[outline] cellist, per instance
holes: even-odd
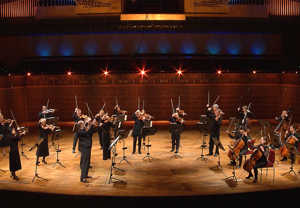
[[[294,126],[292,125],[291,125],[288,132],[288,129],[285,133],[285,141],[283,145],[280,150],[282,158],[281,161],[285,161],[288,159],[288,155],[290,155],[290,158],[293,165],[295,161],[295,154],[296,150],[298,147],[299,140],[300,138],[298,134],[297,134]]]
[[[253,178],[252,169],[254,169],[254,178],[253,183],[255,183],[257,182],[258,172],[258,168],[260,168],[265,167],[267,163],[267,159],[269,154],[269,148],[266,144],[266,141],[264,137],[261,137],[259,145],[255,147],[255,151],[253,152],[251,156],[245,163],[243,167],[249,174],[246,178],[247,179]]]
[[[243,156],[244,155],[248,152],[249,144],[250,141],[251,143],[251,138],[249,135],[250,128],[245,129],[243,128],[239,130],[239,134],[236,135],[240,136],[236,139],[236,141],[233,147],[233,148],[230,149],[228,155],[231,161],[230,164],[235,166],[236,164],[235,160],[236,160],[238,156],[238,160],[239,158],[239,163],[237,167],[238,168],[240,168],[242,164],[242,160]],[[229,137],[234,139],[236,138],[227,131]],[[236,154],[238,155],[235,155]]]

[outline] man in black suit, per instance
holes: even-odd
[[[176,146],[176,150],[175,153],[177,153],[179,152],[180,142],[180,134],[182,130],[183,121],[182,117],[181,119],[178,113],[173,113],[171,118],[170,119],[170,124],[175,126],[172,126],[171,131],[172,147],[171,151],[172,153],[175,149]]]
[[[92,137],[93,133],[98,129],[94,127],[96,126],[96,120],[91,121],[90,118],[88,118],[84,120],[86,121],[79,121],[78,123],[79,127],[78,131],[79,143],[79,150],[81,153],[80,164],[81,172],[80,181],[84,183],[88,183],[87,178],[91,178],[92,177],[88,176],[88,171],[90,167],[91,150],[92,144]]]
[[[133,120],[135,121],[132,134],[133,138],[133,150],[132,154],[135,154],[136,150],[136,145],[138,139],[138,153],[141,154],[141,149],[142,133],[142,129],[144,125],[143,119],[139,110],[137,110],[133,115]]]

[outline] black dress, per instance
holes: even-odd
[[[18,145],[19,139],[20,141],[20,136],[16,135],[15,136],[11,134],[7,136],[7,138],[9,141],[10,148],[9,157],[9,168],[11,172],[14,172],[19,170],[22,169],[20,157]]]
[[[0,124],[0,134],[2,135],[2,139],[0,139],[0,147],[8,147],[9,145],[9,141],[7,137],[9,132],[9,124],[7,123],[3,124]]]
[[[108,150],[111,143],[111,139],[110,130],[112,127],[113,126],[111,122],[103,122],[102,129],[102,135],[103,151],[103,160],[106,160],[111,158],[111,152]]]
[[[40,135],[40,139],[42,139],[41,143],[38,146],[36,154],[39,157],[45,157],[49,156],[48,138],[48,134],[52,133],[50,129],[44,129],[40,126],[39,125]]]

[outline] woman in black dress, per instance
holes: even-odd
[[[7,140],[9,141],[10,150],[9,155],[9,168],[11,173],[11,177],[15,180],[19,180],[15,173],[16,171],[21,170],[22,166],[21,165],[20,154],[19,156],[18,142],[20,141],[21,137],[21,136],[25,134],[25,132],[19,133],[14,129],[16,128],[12,128],[7,136]]]
[[[5,155],[6,153],[6,149],[8,152],[9,145],[9,141],[7,137],[8,133],[9,135],[10,127],[12,126],[13,122],[14,121],[9,119],[5,120],[2,114],[0,112],[0,147],[2,150],[2,154]]]
[[[40,137],[38,142],[37,145],[37,150],[36,154],[37,158],[36,162],[38,166],[39,164],[39,157],[43,157],[42,163],[47,164],[46,160],[45,159],[48,155],[49,157],[48,137],[48,136],[55,128],[55,126],[51,125],[47,125],[46,123],[46,119],[42,119],[44,118],[40,119],[39,124]]]

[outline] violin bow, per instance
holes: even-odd
[[[75,107],[78,108],[77,96],[75,96]]]
[[[93,119],[93,115],[89,107],[88,103],[86,103],[86,106],[90,117]]]
[[[48,98],[46,106],[48,110],[48,108],[50,100],[49,98]]]
[[[106,104],[105,101],[101,109],[102,110],[104,110]]]
[[[218,95],[213,104],[213,105],[217,103],[219,101],[220,97],[219,95]]]
[[[140,110],[140,97],[138,95],[138,110]]]
[[[10,112],[13,120],[15,121],[17,128],[19,128],[19,126],[15,118],[13,111],[10,109]]]
[[[144,111],[144,99],[143,102],[143,106],[142,110]]]
[[[118,106],[118,99],[116,95],[116,106]]]
[[[172,113],[175,113],[173,102],[172,97],[171,100]]]
[[[208,89],[208,100],[207,104],[210,105],[210,91]]]
[[[178,107],[180,110],[181,103],[180,100],[181,102],[180,97],[181,96],[178,96]]]

